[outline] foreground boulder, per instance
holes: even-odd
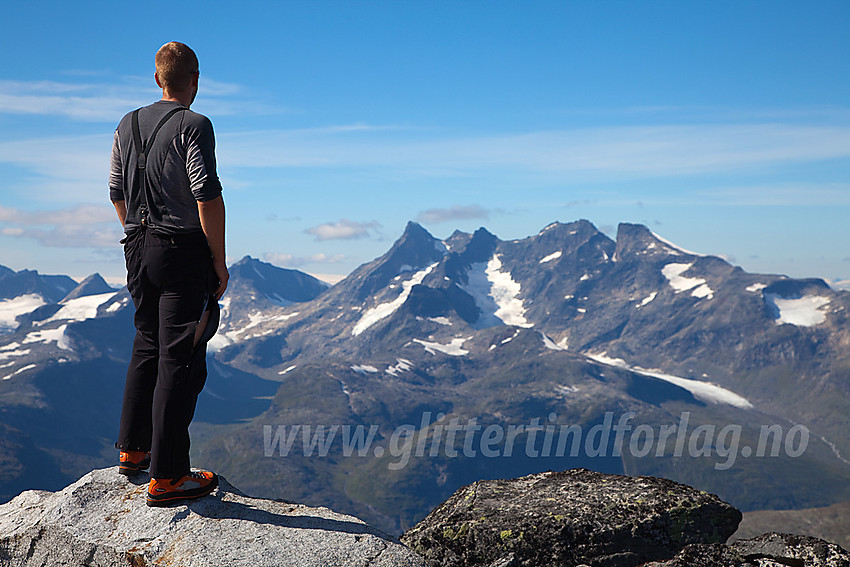
[[[636,566],[648,561],[670,559],[689,544],[725,542],[736,530],[741,518],[740,512],[717,497],[665,479],[608,475],[583,469],[561,472],[546,472],[510,480],[479,481],[462,488],[400,539],[435,566],[540,567],[551,565],[566,566],[588,565],[610,567]]]
[[[769,533],[753,538],[736,541],[730,545],[716,544],[699,544],[689,545],[672,559],[668,561],[651,563],[645,567],[781,567],[785,566],[800,567],[850,567],[850,553],[836,544],[812,537],[775,533]]]
[[[170,565],[185,567],[218,565],[273,566],[423,566],[423,560],[389,536],[354,517],[339,514],[327,509],[248,497],[222,479],[219,488],[211,495],[187,504],[164,508],[148,508],[144,500],[148,477],[142,474],[130,481],[118,474],[116,468],[92,471],[60,492],[27,491],[0,507],[0,566],[65,566],[96,565],[100,567]]]

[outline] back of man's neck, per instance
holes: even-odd
[[[164,92],[161,101],[176,102],[183,105],[188,109],[190,106],[191,102],[188,97],[168,94]]]

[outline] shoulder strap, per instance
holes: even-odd
[[[175,108],[168,112],[159,122],[154,129],[150,137],[144,145],[142,142],[138,115],[140,109],[135,110],[132,115],[132,127],[135,147],[138,155],[138,169],[145,169],[147,156],[152,146],[158,132],[167,121],[177,112],[185,110],[185,108]]]

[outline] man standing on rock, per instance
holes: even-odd
[[[161,47],[155,57],[155,79],[163,94],[160,101],[125,115],[114,134],[109,181],[110,196],[126,234],[123,241],[128,275],[128,289],[134,302],[136,335],[126,379],[118,443],[120,474],[133,475],[149,466],[151,479],[146,500],[148,506],[163,506],[208,495],[219,483],[216,473],[190,470],[188,429],[206,378],[206,343],[215,332],[219,319],[218,302],[227,287],[229,276],[225,263],[225,210],[215,163],[213,126],[207,117],[188,110],[198,91],[199,69],[196,54],[183,43],[171,42]]]

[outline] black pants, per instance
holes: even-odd
[[[125,244],[125,257],[128,274],[128,289],[136,307],[135,320],[136,334],[126,380],[117,448],[126,451],[151,451],[151,478],[178,478],[189,472],[189,426],[193,417],[198,396],[206,380],[205,342],[193,346],[195,332],[204,310],[211,306],[218,307],[211,293],[214,279],[210,252],[204,233],[198,233],[169,237],[156,234],[146,229],[140,229],[127,237]]]

